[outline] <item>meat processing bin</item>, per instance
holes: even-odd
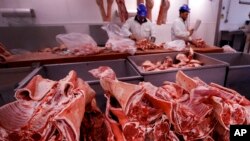
[[[219,60],[229,63],[229,65],[227,69],[227,74],[225,84],[226,87],[236,90],[236,91],[250,99],[250,55],[248,54],[237,52],[239,53],[214,53],[204,54],[206,55]]]
[[[75,70],[77,73],[78,77],[89,83],[90,86],[95,90],[97,98],[97,103],[102,110],[106,109],[105,108],[106,103],[106,99],[104,96],[104,92],[101,87],[98,79],[92,76],[88,71],[92,69],[98,68],[100,66],[108,66],[113,69],[116,74],[117,78],[122,81],[125,82],[137,84],[143,79],[142,77],[135,69],[130,63],[130,62],[124,59],[120,59],[116,60],[96,61],[89,62],[73,63],[57,64],[45,65],[39,68],[35,74],[33,75],[39,74],[46,78],[53,80],[57,80],[57,81],[63,78],[68,74],[70,70]]]
[[[6,68],[0,69],[0,106],[1,106],[10,102],[15,101],[14,95],[15,91],[15,89],[22,85],[26,83],[25,81],[24,81],[26,77],[28,77],[31,72],[33,71],[33,68],[31,67],[22,67],[18,68]]]
[[[207,83],[213,82],[222,85],[224,84],[226,73],[226,67],[228,64],[224,62],[205,56],[201,54],[195,53],[193,57],[193,58],[202,62],[203,62],[203,66],[194,68],[178,68],[171,70],[152,71],[148,71],[148,72],[144,71],[141,66],[144,61],[148,60],[154,63],[158,61],[162,61],[165,57],[170,56],[173,60],[175,64],[177,61],[175,58],[178,53],[179,52],[174,52],[172,53],[167,53],[157,54],[147,55],[133,56],[129,56],[128,59],[144,78],[144,81],[151,82],[153,85],[160,86],[162,85],[164,81],[168,81],[175,82],[176,78],[176,74],[178,70],[181,70],[186,74],[191,77],[199,77],[199,78]]]

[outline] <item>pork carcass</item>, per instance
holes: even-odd
[[[96,2],[100,10],[103,21],[111,21],[111,16],[112,12],[111,14],[112,10],[112,5],[114,0],[107,0],[107,12],[105,12],[104,3],[104,1],[102,0],[96,0]]]
[[[102,18],[103,21],[107,21],[107,18],[104,6],[104,4],[103,0],[96,0],[96,2],[100,10]]]
[[[166,23],[167,15],[170,5],[170,4],[169,0],[161,0],[161,3],[159,12],[157,20],[157,24],[159,25],[164,24]]]
[[[147,18],[152,21],[152,11],[154,4],[154,0],[146,0],[147,14]]]
[[[185,140],[191,140],[202,139],[209,135],[213,130],[216,123],[212,122],[211,122],[213,118],[212,113],[212,106],[208,106],[204,104],[197,104],[190,102],[190,98],[187,94],[186,96],[187,91],[173,83],[166,83],[161,87],[155,90],[154,95],[148,95],[151,97],[150,101],[154,104],[153,105],[162,109],[163,109],[168,118],[170,122],[173,126],[175,130],[178,134],[182,135]],[[150,88],[150,85],[147,85],[146,88]]]
[[[118,12],[121,22],[125,22],[128,18],[128,14],[127,9],[125,3],[125,1],[123,0],[116,0],[116,2],[118,6]]]
[[[112,9],[112,7],[114,0],[107,0],[107,21],[111,21]]]
[[[121,125],[121,128],[115,128],[114,131],[122,131],[122,137],[129,141],[135,140],[135,139],[140,141],[147,140],[165,140],[169,139],[178,141],[177,136],[170,130],[170,126],[169,121],[167,117],[161,109],[155,107],[148,98],[151,98],[145,95],[153,95],[155,87],[145,87],[144,84],[139,85],[124,83],[126,82],[121,82],[116,79],[110,79],[110,75],[106,70],[102,72],[99,70],[103,70],[103,66],[99,68],[90,71],[92,72],[98,70],[102,73],[104,73],[100,76],[105,76],[107,73],[107,78],[103,77],[99,77],[102,86],[108,96],[108,104],[107,102],[108,107],[106,113],[111,113],[115,116],[117,120],[112,119],[113,122]],[[117,102],[115,104],[111,103],[111,97],[114,97]],[[104,67],[109,70],[110,68]],[[110,115],[107,117],[111,117]]]
[[[98,77],[107,97],[106,118],[110,126],[114,136],[110,136],[118,140],[137,140],[141,141],[148,140],[172,140],[176,141],[181,140],[204,140],[208,141],[219,140],[229,140],[229,124],[249,124],[250,106],[250,101],[234,91],[213,83],[207,84],[198,78],[190,78],[181,71],[178,71],[176,77],[176,83],[170,82],[164,82],[163,86],[157,87],[148,82],[140,82],[139,85],[122,82],[117,79],[113,71],[109,67],[103,66],[90,71],[94,76]]]
[[[229,138],[229,126],[237,124],[237,125],[248,124],[249,124],[249,110],[250,101],[246,99],[246,98],[235,91],[221,86],[217,84],[212,83],[208,85],[203,83],[196,83],[200,81],[197,81],[192,79],[182,73],[178,72],[177,75],[177,83],[183,87],[191,93],[190,97],[194,103],[201,103],[212,106],[213,108],[213,116],[214,114],[216,121],[220,124],[215,127],[215,131],[221,136],[224,138],[219,140],[228,140]]]
[[[41,78],[41,76],[34,77],[26,87],[17,91],[16,93],[17,101],[8,104],[0,107],[0,127],[1,133],[4,131],[5,134],[1,134],[0,135],[0,140],[34,140],[38,141],[53,140],[58,140],[79,141],[80,135],[80,127],[81,123],[85,110],[85,105],[91,102],[91,101],[95,95],[95,93],[86,82],[77,77],[76,72],[72,71],[64,78],[57,82]]]

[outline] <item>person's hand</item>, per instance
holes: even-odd
[[[152,36],[150,38],[149,36],[149,41],[153,43],[155,42],[156,38]]]
[[[129,37],[130,39],[136,41],[136,38],[134,34],[131,34]]]
[[[194,30],[195,29],[190,29],[189,32],[190,32],[190,36],[193,34]]]

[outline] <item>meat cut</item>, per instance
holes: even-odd
[[[159,12],[157,20],[157,24],[159,25],[164,24],[166,24],[167,14],[168,11],[170,7],[170,3],[169,0],[161,0],[161,3]]]
[[[123,24],[128,18],[128,12],[125,4],[125,0],[116,0],[116,2],[118,6],[118,12],[120,19],[120,20]]]
[[[136,45],[137,49],[141,50],[145,51],[143,50],[157,49],[163,49],[163,44],[157,45],[154,43],[146,39],[142,39],[144,40],[140,40],[136,42]]]
[[[106,7],[107,12],[105,12],[104,4],[103,0],[96,0],[96,2],[100,10],[103,22],[104,21],[111,21],[111,16],[112,12],[111,14],[112,9],[112,5],[114,0],[107,0],[107,9]]]
[[[91,102],[95,95],[95,93],[86,82],[77,77],[76,71],[70,71],[68,75],[63,79],[56,81],[45,79],[38,75],[33,78],[25,88],[19,89],[16,93],[17,101],[8,104],[0,107],[0,140],[8,140],[12,141],[21,140],[39,141],[52,140],[57,140],[78,141],[80,137],[80,127],[84,114],[86,105]]]

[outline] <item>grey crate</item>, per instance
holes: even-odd
[[[249,99],[250,99],[250,55],[248,54],[237,52],[239,53],[214,53],[204,54],[206,55],[219,60],[229,63],[229,66],[228,66],[226,79],[225,86],[235,90],[241,94],[245,96]]]
[[[166,53],[149,55],[133,56],[129,56],[128,59],[144,78],[144,81],[148,81],[157,86],[161,86],[162,85],[164,81],[168,81],[175,82],[176,74],[178,70],[182,70],[186,74],[192,77],[198,77],[202,80],[208,83],[213,82],[222,85],[224,84],[226,73],[226,68],[227,64],[223,62],[197,53],[194,54],[194,59],[196,59],[204,63],[204,65],[200,67],[194,68],[184,68],[171,70],[153,71],[146,72],[142,70],[141,64],[145,61],[148,60],[155,62],[162,60],[167,56],[170,56],[171,58],[175,58],[178,53],[179,52],[176,52],[172,53]]]
[[[113,69],[116,74],[117,78],[122,81],[125,82],[131,83],[138,84],[143,78],[127,60],[123,59],[120,59],[116,60],[96,61],[89,62],[73,63],[57,64],[49,65],[45,65],[37,69],[36,73],[33,74],[33,76],[38,74],[44,76],[42,77],[47,78],[53,80],[59,80],[63,78],[68,74],[70,70],[75,70],[80,78],[89,83],[91,87],[95,90],[97,98],[97,102],[99,106],[103,111],[104,109],[106,104],[106,100],[104,96],[104,92],[101,87],[98,79],[92,76],[88,71],[92,69],[98,68],[100,66],[108,66]]]
[[[25,78],[29,76],[29,75],[33,70],[33,68],[31,67],[22,67],[18,68],[6,68],[0,69],[0,106],[1,106],[10,102],[14,101],[15,99],[14,97],[15,89],[20,87],[22,85],[26,83],[24,80]]]

